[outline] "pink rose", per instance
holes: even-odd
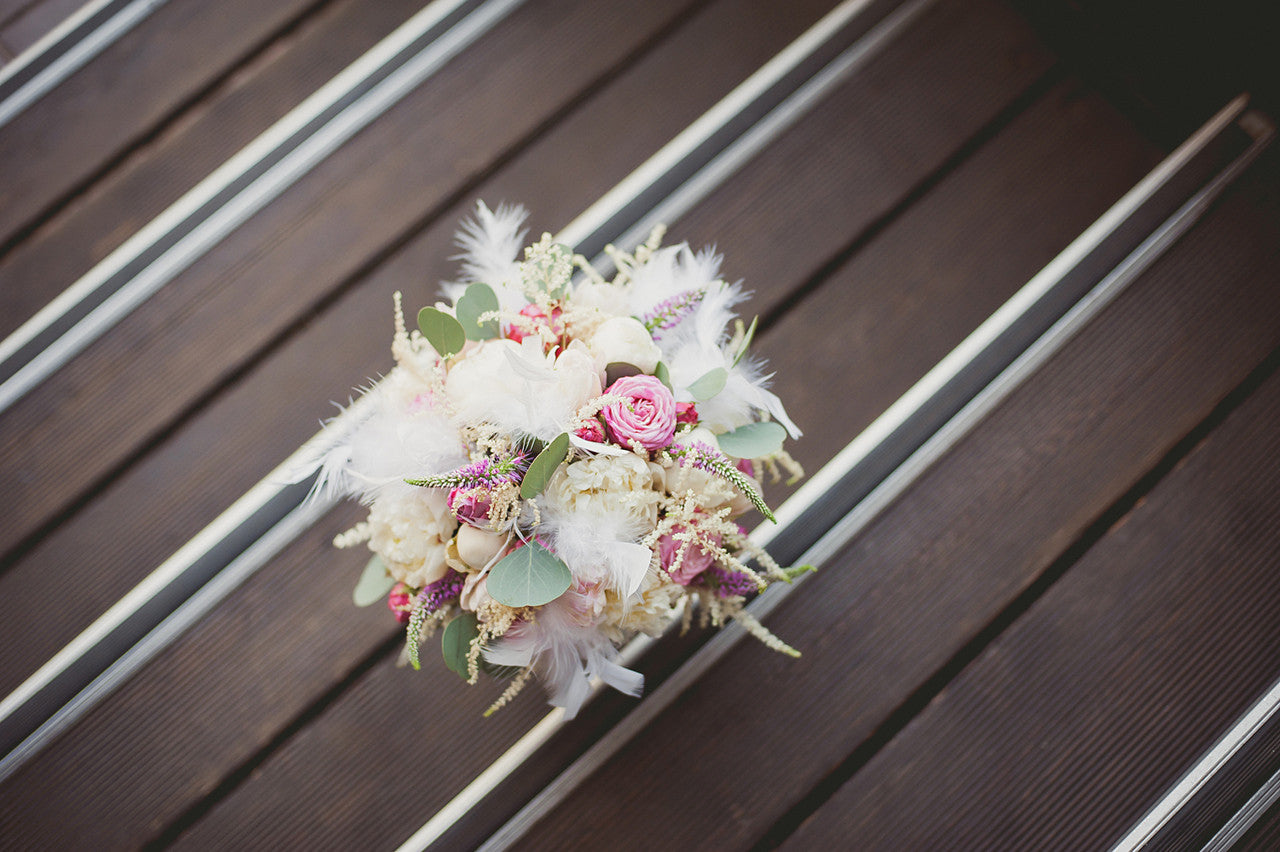
[[[681,585],[688,585],[715,563],[714,555],[707,552],[696,540],[686,545],[671,534],[665,534],[658,540],[658,553],[661,566],[669,575],[674,583]],[[678,553],[683,546],[684,554],[679,566],[672,572],[672,567]],[[684,530],[684,526],[677,526],[674,531],[679,532]]]
[[[583,427],[577,430],[575,434],[584,440],[597,443],[603,443],[606,437],[603,425],[596,419],[591,419],[586,422]]]
[[[694,403],[688,402],[680,402],[676,404],[677,419],[677,423],[684,424],[695,424],[699,421],[699,416]]]
[[[602,413],[609,434],[619,444],[629,447],[634,443],[648,450],[661,449],[671,443],[676,427],[676,405],[671,392],[657,378],[647,375],[637,375],[618,379],[605,392],[624,398],[606,406]]]
[[[483,488],[454,487],[450,492],[447,499],[447,504],[456,519],[464,523],[473,526],[484,526],[488,523],[491,502]]]

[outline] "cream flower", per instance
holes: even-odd
[[[608,319],[597,327],[586,342],[595,360],[596,367],[602,371],[611,363],[620,362],[634,365],[646,374],[652,374],[663,354],[643,324],[632,317],[622,316]]]
[[[579,409],[601,392],[601,383],[592,359],[578,347],[572,347],[557,356],[543,353],[541,342],[531,337],[520,343],[505,339],[486,341],[464,360],[452,366],[445,382],[446,394],[458,421],[463,425],[489,423],[510,434],[526,434],[548,441],[567,429]]]
[[[413,587],[421,587],[441,579],[447,571],[446,550],[457,523],[448,508],[445,496],[440,490],[421,488],[406,492],[400,491],[389,493],[374,502],[367,522],[371,533],[369,547],[382,558],[392,576],[397,580]]]
[[[637,594],[625,597],[613,591],[605,591],[605,601],[600,626],[601,632],[613,642],[621,645],[632,633],[639,632],[655,637],[659,636],[674,616],[674,608],[683,593],[683,589],[655,571],[649,571]]]
[[[592,517],[606,517],[621,513],[629,521],[650,529],[656,524],[658,495],[653,489],[653,478],[647,463],[638,456],[629,453],[621,456],[598,456],[561,466],[552,477],[545,491],[544,498],[553,512]]]

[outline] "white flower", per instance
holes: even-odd
[[[510,340],[487,340],[464,360],[452,366],[446,380],[446,394],[460,424],[490,423],[510,434],[529,435],[548,441],[565,431],[579,409],[587,402],[601,393],[600,379],[592,361],[580,348],[571,347],[558,356],[544,354],[540,341],[531,337],[519,344]]]
[[[603,519],[621,515],[629,521],[651,530],[656,524],[658,495],[653,489],[653,477],[646,462],[633,453],[620,456],[598,456],[561,466],[552,477],[544,493],[548,511],[554,514]]]
[[[413,587],[421,587],[441,579],[447,571],[446,550],[457,523],[448,509],[446,495],[440,489],[416,488],[411,491],[389,493],[376,500],[371,508],[368,523],[371,533],[369,547],[382,558],[392,576],[397,580]]]
[[[620,362],[634,365],[646,374],[653,374],[662,354],[644,325],[632,317],[613,317],[600,324],[586,343],[595,360],[596,367],[602,371],[610,363]]]
[[[480,571],[504,548],[507,537],[487,530],[483,530],[468,524],[461,524],[456,537],[456,549],[459,560],[472,571]]]

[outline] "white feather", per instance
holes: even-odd
[[[442,287],[445,297],[455,302],[469,284],[478,282],[490,285],[498,296],[502,309],[518,311],[528,301],[521,290],[518,258],[527,233],[522,226],[528,214],[523,206],[502,203],[493,212],[481,201],[477,201],[475,216],[464,221],[455,237],[455,244],[463,251],[451,259],[461,260],[460,278],[457,282],[445,283]]]

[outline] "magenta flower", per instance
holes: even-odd
[[[586,422],[583,427],[577,430],[575,434],[584,440],[597,443],[603,443],[606,437],[603,425],[596,419],[591,419]]]
[[[398,622],[406,623],[410,620],[412,606],[411,598],[404,583],[396,583],[389,594],[387,601],[388,608],[393,612]]]
[[[677,423],[684,424],[697,424],[699,419],[695,404],[691,402],[678,402],[676,405],[676,415]]]
[[[671,443],[676,427],[676,405],[670,390],[655,377],[647,375],[637,375],[618,379],[605,392],[623,398],[610,404],[601,413],[610,436],[618,443],[629,448],[633,443],[649,450],[661,449]]]
[[[491,502],[486,491],[483,487],[469,487],[461,486],[451,489],[447,499],[447,504],[450,510],[459,521],[473,526],[482,527],[488,523],[491,506]]]

